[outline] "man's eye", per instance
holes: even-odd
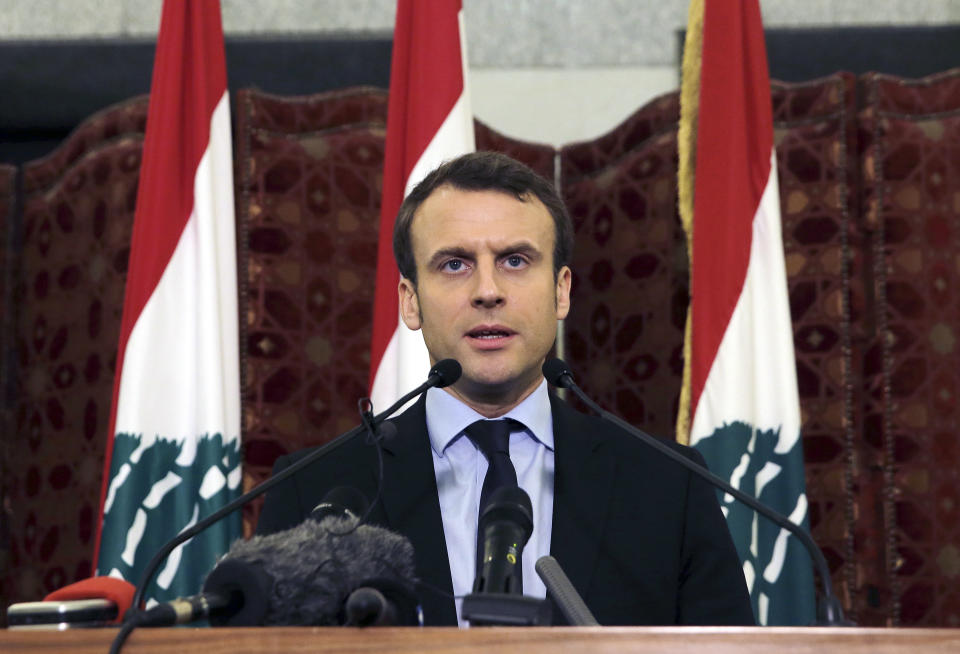
[[[453,259],[444,263],[441,267],[442,270],[453,272],[456,272],[462,269],[464,265],[464,261],[457,259]]]
[[[506,258],[505,262],[509,268],[515,268],[522,267],[526,262],[523,256],[518,255],[511,255]]]

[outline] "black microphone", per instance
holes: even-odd
[[[126,620],[138,627],[159,627],[191,623],[203,619],[209,619],[212,624],[228,621],[232,624],[261,624],[267,610],[267,599],[274,581],[261,567],[234,560],[222,560],[207,577],[201,593],[159,604],[145,611],[131,610]]]
[[[431,369],[428,374],[428,379],[426,383],[438,388],[443,388],[454,384],[460,377],[462,373],[462,368],[458,361],[449,358],[437,362]],[[416,395],[421,394],[417,391]],[[425,391],[429,386],[423,389]]]
[[[533,528],[531,499],[524,490],[515,486],[504,486],[493,492],[485,509],[480,517],[478,532],[483,539],[482,562],[474,584],[473,593],[522,594],[522,580],[519,575],[518,565],[521,561],[522,551],[532,532]]]
[[[133,608],[137,609],[141,606],[146,589],[162,561],[177,547],[232,512],[242,507],[301,470],[326,455],[349,442],[368,428],[362,424],[342,434],[333,440],[319,447],[301,459],[224,506],[197,522],[191,527],[182,531],[163,546],[148,563],[142,574],[133,598]],[[438,362],[431,369],[425,382],[399,399],[386,410],[376,415],[372,421],[372,426],[376,427],[411,400],[432,387],[442,388],[457,382],[462,372],[460,364],[454,359],[446,359]]]
[[[409,585],[386,578],[365,580],[360,587],[350,593],[345,602],[345,626],[407,626],[422,625],[422,615],[418,598]]]
[[[554,557],[547,555],[538,559],[535,565],[535,569],[570,626],[599,626],[598,622],[570,581],[558,562]]]
[[[823,582],[824,594],[818,612],[818,624],[830,626],[849,626],[853,624],[845,619],[840,601],[833,593],[830,572],[822,552],[808,533],[792,522],[785,516],[761,503],[751,496],[733,487],[729,483],[652,436],[634,427],[617,416],[603,409],[585,394],[574,381],[572,373],[562,360],[554,358],[544,362],[542,369],[544,376],[554,386],[571,390],[582,401],[605,420],[609,421],[716,487],[729,494],[797,537],[810,556]]]

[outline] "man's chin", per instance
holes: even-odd
[[[536,375],[520,372],[515,370],[501,369],[465,369],[457,386],[458,390],[468,395],[477,397],[494,398],[507,396],[527,390],[536,380]]]

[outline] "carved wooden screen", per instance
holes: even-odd
[[[120,320],[147,105],[145,96],[105,110],[89,118],[50,156],[23,166],[22,240],[15,265],[13,346],[16,354],[11,371],[15,392],[8,429],[3,438],[11,461],[5,483],[11,514],[10,566],[6,573],[10,601],[38,599],[54,588],[89,575]]]

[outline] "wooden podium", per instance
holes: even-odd
[[[782,654],[821,654],[837,652],[845,654],[930,653],[944,654],[960,652],[960,629],[696,627],[486,628],[461,629],[453,628],[231,628],[207,629],[181,628],[143,629],[134,632],[121,651],[131,654],[152,654],[201,651],[205,654],[419,652],[483,653],[514,650],[524,654],[589,652],[589,654],[662,653]],[[64,631],[0,630],[0,652],[106,654],[117,630],[113,629],[76,629]]]

